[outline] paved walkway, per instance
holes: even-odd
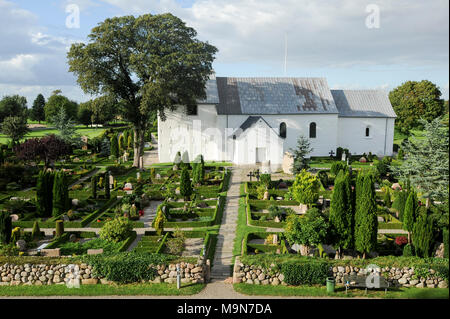
[[[221,224],[219,231],[214,260],[214,265],[211,272],[211,280],[224,280],[231,276],[233,252],[232,253],[237,223],[240,189],[240,185],[242,180],[243,170],[237,167],[233,167],[230,183]]]

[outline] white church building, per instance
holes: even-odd
[[[206,161],[228,161],[241,165],[269,162],[272,170],[281,167],[285,153],[296,146],[300,134],[308,138],[313,149],[311,156],[329,156],[330,151],[336,152],[337,147],[347,148],[352,154],[372,153],[378,156],[393,155],[394,124],[396,116],[386,92],[378,90],[330,90],[325,78],[251,78],[211,77],[206,86],[207,99],[198,102],[197,108],[190,109],[181,106],[174,112],[167,111],[165,122],[158,118],[158,149],[160,162],[172,162],[178,150],[191,160],[201,153]]]

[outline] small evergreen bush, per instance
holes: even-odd
[[[328,263],[324,261],[312,261],[303,263],[287,262],[281,266],[281,272],[284,276],[284,281],[289,285],[306,285],[323,284],[325,283],[330,271],[330,267]]]

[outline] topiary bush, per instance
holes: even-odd
[[[284,276],[284,281],[289,285],[304,285],[325,284],[326,279],[329,275],[330,271],[330,266],[328,262],[322,261],[311,261],[302,263],[288,262],[281,266],[281,272]]]
[[[8,212],[4,211],[0,211],[0,244],[7,244],[10,242],[12,229],[12,223],[11,218]]]
[[[406,244],[403,249],[403,257],[411,257],[415,255],[414,252],[414,247],[410,244]]]
[[[106,222],[100,230],[99,233],[100,238],[105,239],[103,240],[114,242],[118,242],[126,239],[130,234],[132,230],[132,225],[128,218],[123,217],[119,217],[107,222]]]

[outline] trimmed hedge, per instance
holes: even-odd
[[[325,284],[326,280],[330,273],[330,266],[328,262],[322,261],[313,261],[311,262],[305,262],[301,263],[293,262],[286,263],[281,266],[281,272],[284,276],[284,281],[289,285],[304,285]]]
[[[123,241],[123,243],[118,250],[120,252],[126,251],[131,244],[133,243],[137,236],[137,235],[136,231],[132,231],[129,237]]]

